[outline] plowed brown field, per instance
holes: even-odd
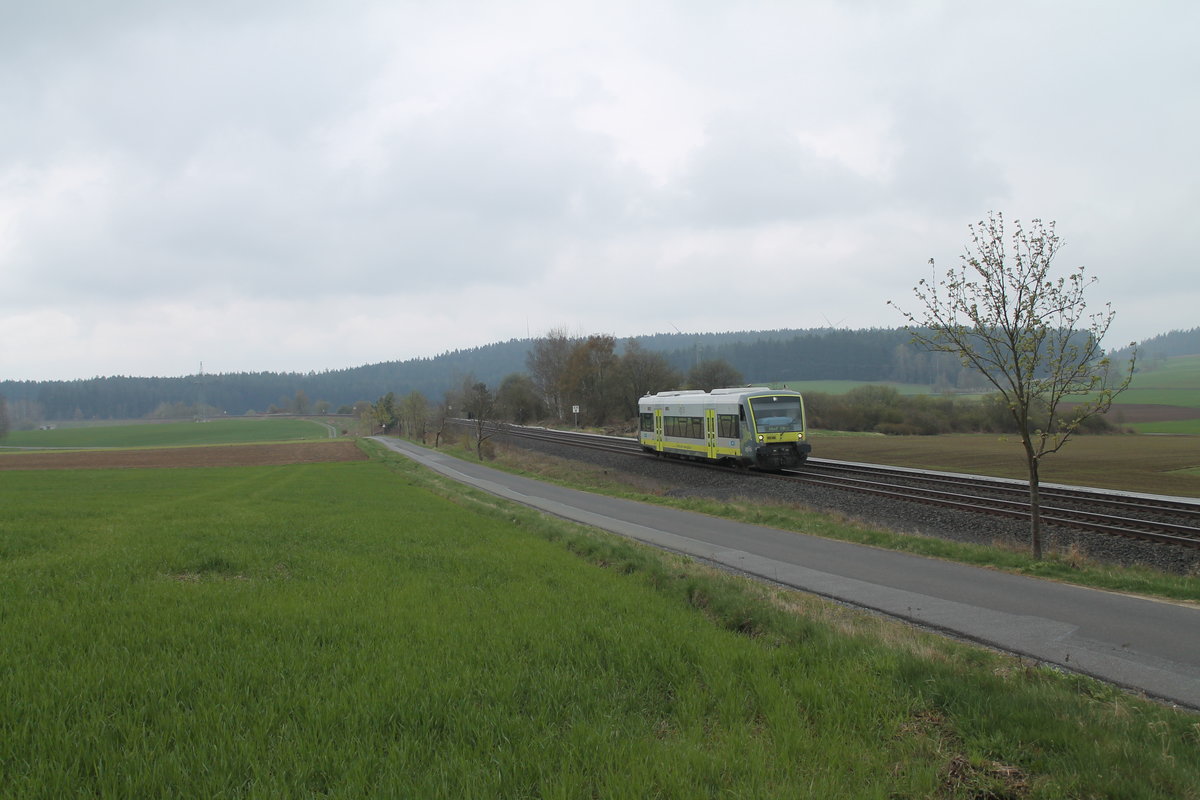
[[[1153,422],[1200,419],[1200,408],[1145,404],[1120,404],[1112,406],[1107,416],[1118,425],[1122,422],[1132,423],[1143,422]]]
[[[0,454],[0,470],[91,469],[209,467],[265,465],[365,460],[369,457],[351,441],[318,441],[308,442],[130,450],[15,453]]]

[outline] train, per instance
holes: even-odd
[[[668,391],[645,395],[639,399],[639,444],[647,452],[755,468],[766,471],[777,471],[802,464],[811,452],[811,445],[807,439],[803,396],[797,391],[763,387],[716,388],[710,391],[694,390]]]

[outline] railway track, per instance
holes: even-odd
[[[1028,487],[1019,481],[810,458],[804,466],[778,474],[747,472],[747,478],[798,481],[887,498],[1021,520],[1029,520]],[[1200,501],[1050,485],[1041,486],[1041,516],[1044,524],[1157,543],[1200,549]],[[505,426],[503,432],[509,436],[651,459],[634,439],[520,426]],[[698,462],[679,462],[709,469],[729,469]]]

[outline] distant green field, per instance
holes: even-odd
[[[784,382],[781,386],[805,393],[821,393],[835,395],[845,394],[853,389],[865,385],[887,386],[895,389],[902,395],[923,395],[932,393],[931,386],[924,384],[911,384],[891,382],[867,382],[847,380],[797,380]],[[978,395],[955,395],[965,397]]]
[[[1140,369],[1134,376],[1129,388],[1116,399],[1119,404],[1153,404],[1200,408],[1200,356],[1184,356],[1169,359],[1160,367]]]
[[[51,430],[13,431],[0,443],[0,447],[49,448],[166,447],[308,440],[328,438],[329,430],[325,425],[314,421],[297,419],[263,419],[224,418],[201,422],[173,422],[61,427]]]
[[[1200,390],[1200,355],[1174,357],[1167,359],[1162,366],[1151,366],[1144,363],[1140,366],[1133,383],[1134,387],[1150,386],[1166,389]]]
[[[1179,420],[1159,422],[1147,422],[1125,423],[1121,426],[1141,434],[1160,434],[1187,435],[1191,436],[1200,435],[1200,418],[1189,420]]]

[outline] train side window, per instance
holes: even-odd
[[[654,429],[654,415],[651,413],[644,413],[640,415],[640,430],[647,432],[652,432]]]
[[[738,419],[736,415],[728,414],[718,415],[718,435],[723,438],[739,438],[740,436]]]
[[[686,437],[687,434],[685,424],[686,418],[676,417],[664,417],[664,434],[673,437]]]

